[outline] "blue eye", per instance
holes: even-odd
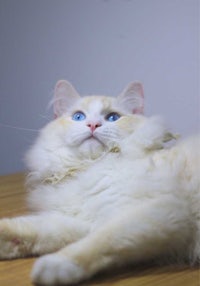
[[[83,112],[79,111],[78,111],[74,113],[72,117],[72,120],[77,121],[81,121],[85,120],[86,116]]]
[[[119,119],[120,117],[121,116],[117,113],[115,112],[111,112],[113,113],[109,113],[106,117],[106,120],[110,122],[113,122]]]

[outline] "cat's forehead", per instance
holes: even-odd
[[[108,110],[112,108],[113,103],[114,99],[110,97],[100,96],[85,96],[87,97],[83,97],[80,101],[80,106],[83,110],[87,110],[89,112],[99,112],[103,110]]]

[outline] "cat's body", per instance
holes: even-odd
[[[164,142],[173,139],[173,135],[168,132],[159,118],[148,119],[141,115],[143,108],[143,94],[141,85],[137,83],[132,84],[117,99],[106,97],[88,97],[81,99],[69,83],[61,80],[56,87],[55,114],[57,118],[46,126],[41,132],[38,139],[27,155],[26,160],[30,170],[27,182],[29,190],[28,203],[33,212],[30,216],[13,219],[5,219],[0,222],[0,258],[11,258],[55,252],[44,256],[37,261],[32,272],[33,281],[47,285],[75,283],[88,278],[97,272],[106,268],[131,262],[135,263],[148,260],[174,260],[198,263],[200,259],[200,210],[199,149],[200,141],[199,137],[194,137],[169,148],[163,148]]]

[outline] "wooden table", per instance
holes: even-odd
[[[134,266],[124,269],[110,272],[99,275],[91,280],[79,285],[104,286],[200,286],[200,268],[191,268],[184,266],[173,266],[175,265],[158,267],[151,265],[141,265],[143,266],[132,267]],[[13,174],[15,175],[0,176],[0,217],[11,217],[27,213],[25,205],[25,190],[23,186],[24,180],[24,174]],[[0,261],[0,286],[28,286],[32,285],[29,276],[33,264],[35,260],[35,258],[27,259],[20,259],[9,261]]]

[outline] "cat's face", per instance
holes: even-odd
[[[96,158],[103,152],[112,147],[127,134],[131,132],[133,122],[133,118],[132,114],[137,113],[142,113],[143,109],[143,93],[141,84],[137,83],[132,84],[119,96],[115,98],[106,96],[92,96],[80,97],[71,85],[65,81],[61,81],[57,83],[55,91],[55,99],[54,110],[57,123],[63,126],[63,133],[62,135],[65,143],[72,148],[75,148],[87,157]]]

